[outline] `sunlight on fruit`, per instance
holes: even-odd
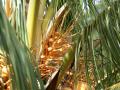
[[[79,82],[77,85],[77,90],[89,90],[87,83],[83,82]]]

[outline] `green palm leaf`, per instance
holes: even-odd
[[[13,90],[42,90],[44,89],[42,81],[39,75],[40,75],[38,71],[38,69],[33,67],[35,65],[32,65],[32,59],[34,58],[32,58],[30,53],[26,46],[17,39],[15,32],[7,19],[7,17],[6,17],[2,7],[1,6],[3,5],[0,5],[0,42],[3,42],[1,43],[0,43],[0,47],[3,48],[6,55],[8,59],[8,61],[7,61],[9,65],[11,74],[10,74],[12,85],[11,85]]]

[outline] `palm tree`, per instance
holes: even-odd
[[[4,61],[9,69],[10,87],[14,90],[44,90],[44,86],[48,90],[52,90],[59,87],[61,85],[62,87],[61,81],[66,79],[66,72],[71,69],[72,71],[72,81],[74,85],[72,88],[75,90],[80,90],[79,86],[80,82],[87,83],[88,89],[93,90],[93,89],[98,90],[102,90],[106,89],[111,90],[119,90],[120,74],[119,70],[120,68],[120,54],[119,56],[120,48],[120,33],[119,29],[120,25],[120,1],[118,0],[70,0],[29,0],[29,7],[27,15],[25,10],[26,0],[5,0],[7,4],[6,8],[0,0],[0,43],[0,56],[4,57]],[[54,38],[56,32],[59,32],[59,39],[63,40],[64,38],[69,37],[67,42],[70,46],[66,50],[62,56],[63,58],[61,65],[55,73],[52,80],[44,85],[42,78],[41,80],[42,71],[40,75],[38,62],[41,55],[44,54],[47,56],[49,55],[46,50],[49,47],[45,47],[48,43],[48,42],[52,35]],[[12,7],[11,8],[8,2],[11,2]],[[4,84],[2,84],[2,88],[4,89]],[[53,84],[55,85],[53,88]]]

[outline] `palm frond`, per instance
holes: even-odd
[[[103,88],[107,87],[110,85],[109,79],[105,79],[107,82],[106,84],[102,82],[102,81],[105,77],[109,77],[114,70],[117,69],[119,70],[119,57],[120,57],[118,53],[120,52],[120,48],[119,41],[119,21],[118,23],[119,17],[119,12],[120,6],[117,4],[120,3],[119,0],[112,1],[105,0],[101,2],[103,3],[97,4],[102,6],[102,8],[96,8],[98,7],[97,5],[93,3],[93,0],[89,1],[91,0],[87,1],[86,0],[80,5],[82,10],[80,16],[81,16],[79,20],[80,20],[79,23],[80,23],[78,27],[75,27],[75,30],[77,34],[75,39],[79,38],[78,39],[78,46],[82,46],[77,48],[75,52],[78,52],[78,50],[80,54],[78,56],[82,55],[81,56],[76,58],[77,62],[81,59],[80,58],[84,57],[83,62],[85,65],[86,78],[89,85],[90,87],[92,83],[90,78],[92,77],[90,75],[91,73],[93,78],[93,74],[90,72],[94,72],[94,76],[96,83],[95,85],[96,87],[98,83],[100,86],[98,87]],[[75,62],[75,67],[79,69],[79,62],[76,67],[76,63]],[[103,65],[103,63],[107,62],[108,60],[109,62],[110,63]],[[99,70],[99,66],[100,64],[104,66],[102,67]],[[117,81],[111,81],[111,84],[113,84]],[[97,41],[100,41],[98,45],[97,42]],[[101,56],[100,53],[105,56]],[[82,51],[79,50],[82,48]],[[77,8],[78,10],[78,6],[76,6]],[[105,65],[109,65],[109,67],[107,66]],[[104,57],[107,57],[107,59],[105,58]],[[109,84],[107,84],[108,83],[109,81]],[[97,47],[96,45],[97,43]],[[92,68],[93,66],[93,70]],[[113,80],[112,78],[111,80]]]
[[[12,86],[11,89],[18,90],[44,90],[44,87],[41,79],[39,75],[40,75],[38,71],[38,68],[33,67],[34,65],[32,63],[32,59],[31,55],[29,51],[24,43],[20,43],[16,35],[15,31],[12,27],[7,18],[2,7],[2,5],[0,5],[0,43],[1,41],[0,46],[1,47],[3,51],[4,49],[5,54],[8,60],[7,62],[9,66],[10,70],[11,74],[10,72],[11,82],[12,83],[11,86]]]

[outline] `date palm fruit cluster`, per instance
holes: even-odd
[[[59,69],[62,62],[64,56],[67,51],[71,46],[70,43],[71,41],[69,36],[62,36],[62,34],[60,32],[56,31],[55,32],[51,34],[48,38],[45,43],[43,52],[40,57],[40,62],[39,66],[42,78],[44,79],[42,80],[48,80],[51,75],[57,70]]]
[[[5,61],[5,58],[4,57],[0,55],[0,90],[10,90],[10,83],[9,74],[9,70],[8,66]]]

